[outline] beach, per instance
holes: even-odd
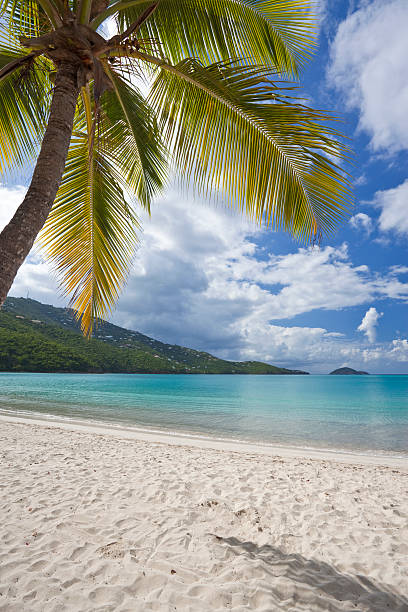
[[[63,423],[4,417],[0,421],[1,494],[0,499],[0,611],[11,611],[169,611],[258,610],[264,612],[330,611],[397,612],[408,611],[408,463],[406,459],[282,449],[264,449],[251,445],[213,443],[198,439],[178,438]]]

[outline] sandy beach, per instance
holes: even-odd
[[[408,612],[408,466],[405,461],[341,456],[294,452],[259,452],[254,448],[221,450],[199,441],[177,441],[169,444],[159,436],[148,439],[102,430],[39,422],[25,422],[3,417],[0,421],[1,494],[0,499],[0,610],[13,612],[102,611],[187,611],[246,610],[298,612],[331,611]]]

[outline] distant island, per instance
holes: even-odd
[[[86,340],[82,335],[72,309],[52,307],[31,299],[19,298],[7,298],[0,313],[0,371],[33,372],[131,373],[220,374],[306,375],[308,372],[283,368],[257,361],[234,362],[220,359],[206,352],[160,342],[138,332],[129,330],[100,320],[92,340]]]
[[[348,367],[342,367],[330,372],[330,375],[369,375],[369,373],[364,371],[358,371]]]

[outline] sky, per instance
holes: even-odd
[[[234,212],[196,198],[171,186],[153,205],[151,219],[142,214],[143,234],[130,277],[110,321],[164,341],[211,352],[219,357],[236,360],[257,360],[316,373],[327,373],[337,367],[348,366],[374,373],[408,373],[408,272],[407,250],[408,222],[408,72],[405,65],[408,54],[408,0],[320,0],[319,49],[301,76],[302,93],[314,107],[329,110],[342,117],[341,128],[350,140],[354,153],[352,168],[355,202],[351,215],[333,236],[324,237],[320,246],[310,247],[297,243],[287,234],[260,229]],[[34,298],[60,307],[68,304],[61,296],[54,273],[34,250],[19,271],[10,295]],[[25,185],[0,185],[0,228],[7,222],[24,195]]]

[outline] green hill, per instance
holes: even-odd
[[[179,346],[162,343],[140,333],[122,328],[104,321],[100,322],[91,340],[86,340],[81,334],[72,310],[65,308],[58,308],[29,299],[19,298],[7,298],[0,315],[0,371],[120,373],[257,374],[308,374],[305,372],[276,367],[265,363],[253,361],[243,362],[232,362],[216,358],[208,353]]]

